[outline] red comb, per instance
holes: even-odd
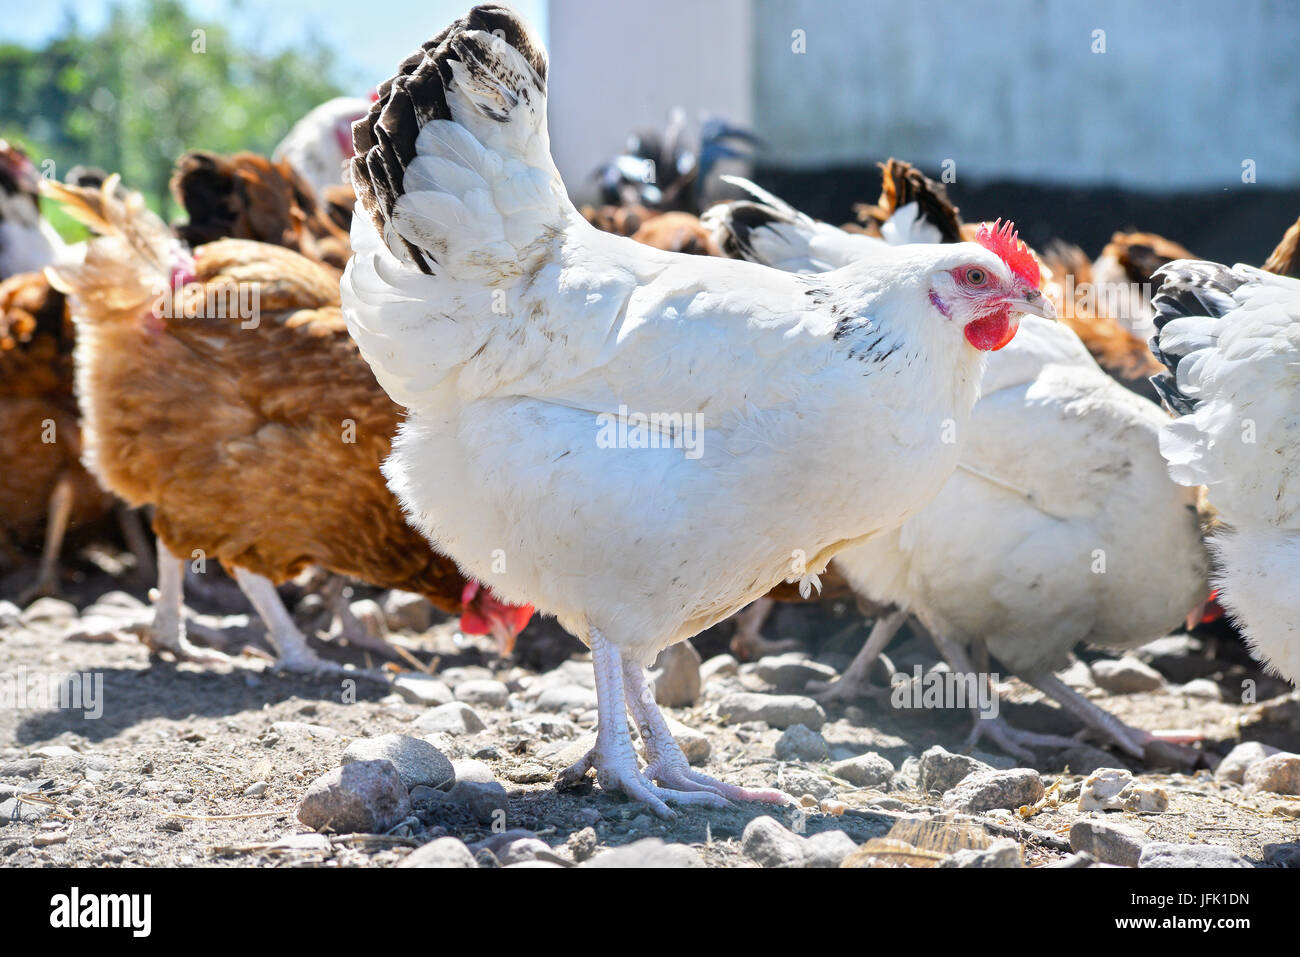
[[[1008,220],[1004,226],[999,218],[990,228],[987,224],[981,225],[977,231],[976,242],[1000,257],[1012,272],[1036,289],[1040,286],[1041,276],[1039,265],[1024,243],[1019,239],[1013,223]]]

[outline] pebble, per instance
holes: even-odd
[[[659,838],[646,838],[624,846],[601,852],[584,863],[582,867],[609,868],[701,868],[705,866],[702,858],[694,848],[684,844],[668,844]]]
[[[598,837],[593,827],[587,826],[571,835],[566,843],[574,860],[580,863],[589,859],[596,852],[598,845]]]
[[[803,845],[803,866],[807,868],[838,868],[844,859],[858,848],[856,844],[845,832],[838,830],[828,830],[807,837]]]
[[[1165,684],[1162,675],[1153,668],[1134,657],[1126,656],[1117,660],[1098,660],[1091,665],[1092,674],[1098,686],[1114,694],[1125,694],[1155,690],[1160,688]]]
[[[1023,853],[1018,843],[1011,838],[1003,838],[993,842],[989,847],[981,849],[962,849],[951,854],[937,865],[941,868],[985,869],[998,868],[1019,868],[1024,867]]]
[[[310,785],[298,810],[298,820],[317,831],[328,828],[338,833],[361,832],[382,833],[397,825],[411,813],[408,791],[391,761],[356,761],[325,773]]]
[[[371,599],[359,599],[350,603],[349,611],[369,636],[376,639],[386,639],[388,634],[388,627],[385,615],[379,603]]]
[[[455,700],[455,696],[445,682],[430,675],[408,673],[398,676],[393,682],[393,690],[407,702],[428,707],[434,707],[451,703]]]
[[[701,658],[698,652],[688,640],[671,645],[661,651],[648,676],[657,704],[666,707],[688,707],[698,699],[702,683],[701,670]]]
[[[487,727],[475,710],[464,702],[454,701],[447,704],[431,708],[414,720],[413,725],[421,731],[451,734],[472,734],[483,730]]]
[[[796,724],[786,729],[775,744],[774,751],[776,758],[783,761],[826,761],[829,754],[827,742],[820,734],[801,724]]]
[[[703,662],[700,666],[700,675],[702,684],[707,684],[710,680],[720,677],[733,677],[739,673],[739,661],[730,654],[724,653],[715,656]]]
[[[826,713],[813,698],[796,695],[772,695],[750,692],[734,692],[725,696],[718,704],[718,713],[727,724],[738,724],[751,721],[762,721],[775,728],[786,728],[796,724],[802,724],[814,731],[819,731],[826,721]]]
[[[1144,847],[1139,858],[1138,866],[1144,868],[1252,868],[1252,864],[1225,846],[1182,844],[1162,842],[1151,842]]]
[[[804,839],[788,829],[772,817],[765,815],[751,820],[744,829],[741,839],[741,849],[745,856],[766,868],[799,868],[804,866]]]
[[[1144,833],[1133,827],[1096,818],[1082,818],[1074,822],[1069,832],[1070,846],[1073,851],[1087,853],[1100,862],[1127,867],[1137,867],[1143,848],[1151,841]]]
[[[828,682],[834,680],[839,674],[834,668],[811,660],[797,651],[779,655],[762,657],[753,665],[753,673],[780,692],[802,692],[810,681]]]
[[[545,689],[535,700],[534,707],[539,711],[555,713],[566,713],[593,709],[597,707],[597,696],[595,690],[576,685],[561,685]]]
[[[52,813],[53,808],[48,805],[23,801],[16,797],[12,797],[0,803],[0,827],[10,824],[27,823],[34,823],[43,819]]]
[[[8,601],[0,601],[0,628],[6,628],[15,626],[20,622],[22,613],[16,605]]]
[[[381,605],[387,626],[394,631],[408,631],[423,633],[431,628],[433,609],[429,602],[417,594],[399,590],[393,590],[385,594]]]
[[[305,739],[327,741],[338,739],[341,735],[337,730],[322,725],[293,721],[275,721],[270,728],[283,739],[293,742]]]
[[[1124,805],[1119,795],[1134,782],[1133,773],[1127,770],[1110,767],[1095,770],[1083,781],[1078,802],[1079,811],[1109,810],[1122,809]]]
[[[881,786],[892,780],[895,772],[893,765],[888,759],[875,752],[869,752],[838,762],[830,767],[831,773],[853,785],[860,788]]]
[[[1300,869],[1300,842],[1292,842],[1285,844],[1270,843],[1263,846],[1263,860],[1270,866],[1281,868],[1295,868]]]
[[[325,835],[315,833],[289,835],[271,846],[270,850],[283,850],[327,853],[332,851],[332,844]]]
[[[817,801],[834,796],[837,790],[835,783],[822,775],[796,765],[783,765],[778,779],[782,788],[795,796],[809,795]]]
[[[21,621],[26,624],[32,624],[42,622],[61,624],[72,621],[78,617],[78,611],[75,605],[65,600],[49,597],[42,597],[30,604],[21,615]]]
[[[42,762],[40,758],[27,758],[0,764],[0,777],[12,777],[31,778],[40,772]]]
[[[1087,663],[1081,660],[1075,660],[1065,669],[1057,674],[1058,678],[1068,686],[1077,690],[1086,690],[1097,686],[1091,669]]]
[[[937,791],[943,793],[952,789],[970,774],[994,771],[994,767],[968,755],[951,753],[939,745],[935,745],[923,752],[919,759],[918,776],[918,784],[921,790],[926,793]]]
[[[249,785],[242,793],[244,797],[260,797],[264,795],[269,787],[266,781],[258,781]]]
[[[509,694],[507,686],[502,682],[491,679],[474,679],[460,682],[454,691],[456,699],[475,705],[479,705],[492,708],[502,708],[506,706]]]
[[[397,866],[404,868],[476,868],[477,864],[468,847],[459,839],[452,837],[441,837],[421,846],[405,857]]]
[[[422,785],[435,788],[448,789],[453,786],[456,779],[452,763],[446,756],[430,743],[419,738],[400,734],[388,734],[372,738],[355,739],[342,754],[342,765],[358,762],[387,760],[392,763],[404,785],[409,789]]]
[[[956,786],[944,793],[942,803],[945,808],[970,813],[979,813],[997,808],[1014,809],[1024,805],[1032,805],[1044,795],[1044,787],[1037,770],[1016,768],[1009,770],[977,771],[967,776]]]
[[[1218,683],[1208,678],[1197,678],[1172,689],[1175,693],[1190,697],[1214,701],[1223,701],[1223,692]]]
[[[1217,667],[1214,661],[1204,656],[1204,644],[1199,638],[1186,634],[1165,636],[1133,650],[1132,655],[1154,668],[1162,675],[1175,682],[1188,682],[1212,673]]]
[[[88,614],[79,619],[69,622],[60,635],[61,641],[88,643],[106,643],[119,640],[123,630],[121,618],[100,615]]]
[[[496,825],[505,820],[508,809],[508,800],[504,788],[498,783],[483,783],[464,781],[458,781],[448,794],[448,801],[465,806],[480,824]]]
[[[551,780],[552,774],[547,768],[535,763],[527,763],[511,769],[507,771],[505,776],[514,783],[525,784],[541,783]]]
[[[1267,792],[1288,795],[1300,795],[1300,755],[1287,752],[1278,752],[1250,765],[1243,777],[1244,790],[1248,793]]]
[[[489,784],[496,783],[494,774],[490,766],[484,762],[472,759],[460,759],[452,762],[455,777],[455,781],[464,781],[472,783]]]
[[[1214,776],[1216,781],[1242,784],[1247,770],[1254,764],[1272,755],[1280,753],[1280,749],[1260,742],[1250,741],[1236,745],[1215,769]]]

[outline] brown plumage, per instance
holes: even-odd
[[[51,270],[57,285],[68,292],[78,324],[77,376],[89,465],[102,482],[133,505],[153,504],[155,532],[171,554],[188,558],[197,549],[229,568],[244,568],[278,584],[314,563],[380,587],[415,591],[446,612],[465,613],[461,597],[467,582],[450,559],[437,554],[408,523],[379,470],[399,421],[399,409],[380,388],[348,333],[339,308],[339,273],[289,249],[245,240],[223,239],[197,248],[192,260],[133,193],[123,202],[108,198],[113,179],[98,193],[55,186],[48,188],[76,216],[110,238],[91,242],[84,264]],[[484,609],[492,593],[481,588]]]
[[[595,206],[587,205],[582,208],[582,214],[587,221],[600,230],[623,236],[631,237],[646,223],[661,213],[644,206],[635,204],[619,206],[613,205]]]
[[[891,218],[898,209],[914,201],[918,203],[920,215],[939,230],[945,243],[963,242],[962,225],[958,208],[951,202],[943,185],[929,178],[909,163],[891,158],[878,165],[882,172],[882,188],[880,197],[875,205],[857,204],[854,209],[860,223],[871,235],[879,235],[879,228]]]
[[[722,256],[722,252],[707,229],[696,216],[683,212],[665,212],[646,221],[631,237],[641,243],[666,251],[700,255]]]
[[[1300,218],[1287,230],[1282,239],[1262,267],[1266,271],[1280,275],[1300,278]]]
[[[189,221],[175,225],[176,234],[192,248],[223,238],[249,239],[295,250],[311,259],[342,269],[351,253],[347,230],[351,203],[342,192],[352,193],[347,186],[333,192],[328,200],[318,199],[306,181],[286,162],[275,163],[259,155],[244,152],[229,156],[203,151],[192,151],[181,156],[170,183],[173,195],[186,211]],[[340,208],[346,202],[349,211],[345,219]]]
[[[1131,232],[1115,232],[1109,244],[1103,249],[1100,260],[1113,259],[1123,271],[1129,282],[1140,284],[1153,281],[1153,274],[1162,266],[1177,259],[1195,259],[1195,255],[1178,243],[1153,233]],[[1158,291],[1158,280],[1156,280],[1152,292]]]
[[[57,561],[64,530],[94,521],[111,510],[113,500],[81,465],[81,441],[76,402],[73,393],[73,359],[74,331],[65,300],[39,273],[20,274],[0,283],[0,547],[12,555],[46,537],[36,590],[46,592],[57,590]]]

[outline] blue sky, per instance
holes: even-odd
[[[473,4],[474,0],[272,0],[265,2],[230,0],[186,0],[186,5],[195,15],[196,27],[207,21],[220,21],[243,42],[265,50],[283,49],[302,37],[315,34],[340,55],[336,78],[340,83],[368,86],[389,77],[401,59]],[[111,7],[124,0],[56,0],[46,3],[34,3],[29,0],[0,0],[0,41],[37,45],[58,31],[67,10],[73,10],[82,28],[93,29],[104,22]],[[513,6],[545,37],[546,0],[511,0]]]

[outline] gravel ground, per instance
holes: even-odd
[[[590,667],[579,646],[549,622],[529,626],[512,662],[495,662],[488,646],[467,642],[425,609],[369,591],[385,608],[392,638],[429,672],[381,670],[365,653],[330,640],[317,644],[322,653],[375,673],[305,677],[275,673],[254,653],[215,667],[153,662],[131,632],[144,613],[142,589],[123,588],[123,577],[88,566],[63,598],[14,607],[17,582],[0,581],[0,866],[623,866],[1016,866],[1113,865],[1300,866],[1300,723],[1300,700],[1254,668],[1236,640],[1214,633],[1174,637],[1135,656],[1156,671],[1157,688],[1124,694],[1088,691],[1104,707],[1139,727],[1192,729],[1204,735],[1202,765],[1184,773],[1118,756],[1097,741],[1019,762],[993,751],[959,755],[971,721],[964,711],[894,709],[886,694],[824,711],[799,693],[806,677],[843,668],[865,632],[855,611],[842,605],[781,606],[764,633],[798,639],[801,651],[742,665],[723,657],[729,624],[696,638],[705,677],[692,705],[664,709],[682,727],[681,743],[700,768],[736,784],[779,787],[801,800],[799,808],[739,804],[723,810],[682,810],[669,822],[589,781],[570,791],[555,790],[554,772],[581,755],[596,724]],[[1023,684],[1005,681],[1003,715],[1022,728],[1068,734],[1078,729],[1057,707]],[[190,595],[205,621],[255,641],[260,628],[228,581]],[[71,672],[88,675],[100,707],[53,707],[31,694],[34,679]],[[1083,651],[1078,674],[1142,684],[1142,667]],[[669,670],[662,691],[689,697],[701,668],[687,652]],[[915,637],[889,649],[896,669],[934,665],[933,650]],[[296,604],[304,623],[318,607],[310,596]]]

